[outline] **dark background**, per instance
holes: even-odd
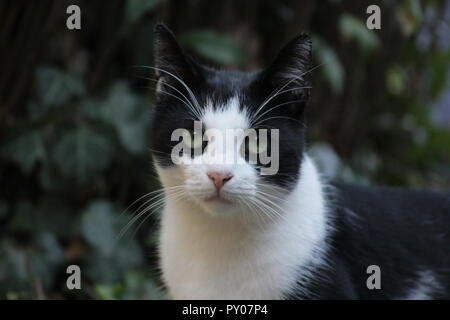
[[[67,1],[18,1],[0,1],[0,299],[48,298],[131,299],[156,299],[165,297],[156,266],[157,212],[139,227],[142,219],[133,224],[121,239],[117,236],[132,217],[149,204],[140,200],[128,210],[124,209],[145,194],[160,187],[155,176],[148,147],[150,118],[153,106],[153,82],[144,77],[154,78],[150,71],[135,66],[152,65],[152,30],[155,22],[163,22],[173,29],[182,44],[201,60],[215,66],[253,70],[268,64],[283,44],[303,30],[312,34],[315,64],[320,65],[313,73],[314,83],[309,111],[308,140],[310,151],[329,178],[360,184],[383,184],[444,190],[450,188],[450,22],[450,1],[314,1],[284,0],[280,1],[204,0],[179,1],[159,0]],[[77,263],[82,269],[82,290],[69,291],[66,287],[66,266]],[[365,27],[368,4],[378,4],[381,8],[382,30],[370,31]],[[72,3],[81,7],[81,30],[68,30],[66,9]]]

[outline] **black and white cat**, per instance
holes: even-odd
[[[169,293],[174,299],[433,299],[450,298],[450,198],[448,194],[383,187],[370,188],[342,185],[325,185],[313,162],[304,151],[305,120],[304,113],[308,98],[311,66],[311,41],[307,35],[298,36],[284,47],[270,67],[262,71],[250,73],[218,70],[200,65],[183,52],[170,31],[162,24],[155,27],[155,68],[158,81],[156,92],[157,101],[152,128],[151,146],[157,171],[165,190],[165,201],[161,224],[160,249],[160,264]],[[261,165],[246,162],[233,164],[203,161],[174,164],[171,154],[177,141],[172,141],[172,132],[183,127],[194,135],[193,121],[201,121],[203,129],[213,128],[217,130],[258,128],[279,129],[279,171],[272,175],[261,175]],[[190,141],[202,150],[195,157],[204,160],[214,158],[215,140]],[[367,267],[377,265],[381,272],[381,288],[370,290],[367,285]],[[237,152],[234,144],[221,149],[224,153]]]

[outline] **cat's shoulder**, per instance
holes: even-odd
[[[372,209],[394,212],[407,211],[412,214],[430,211],[448,212],[450,217],[450,192],[440,191],[425,190],[409,188],[386,186],[363,186],[340,183],[331,183],[331,200],[339,207],[348,208],[355,211],[364,211]]]

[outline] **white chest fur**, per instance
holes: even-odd
[[[280,299],[291,289],[302,274],[302,266],[311,263],[323,263],[321,254],[324,249],[327,229],[323,191],[315,166],[309,158],[305,157],[298,184],[283,205],[283,218],[262,226],[253,223],[221,217],[214,217],[204,212],[194,204],[167,200],[162,219],[160,246],[160,256],[163,276],[172,298],[179,299]]]

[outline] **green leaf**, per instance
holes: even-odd
[[[321,64],[319,69],[324,77],[328,82],[335,93],[341,92],[343,87],[344,79],[345,75],[343,66],[338,57],[335,53],[333,49],[326,44],[324,40],[316,36],[312,39],[316,49],[315,51]]]
[[[57,166],[62,174],[67,177],[74,178],[76,182],[81,183],[85,182],[95,174],[97,174],[107,168],[111,161],[113,152],[113,147],[109,139],[95,131],[84,125],[81,125],[64,134],[56,144],[54,149],[53,156]]]
[[[146,145],[147,141],[146,136],[147,129],[150,122],[150,118],[149,116],[148,109],[145,109],[140,112],[137,112],[128,119],[128,121],[124,121],[118,129],[119,137],[122,145],[132,153],[138,153],[146,150]]]
[[[108,228],[113,231],[113,238],[109,241],[114,244],[114,248],[109,255],[102,254],[99,250],[92,251],[85,268],[85,273],[89,279],[91,279],[97,283],[112,285],[124,280],[125,274],[135,268],[142,266],[144,259],[141,248],[134,237],[125,237],[118,239],[117,236],[129,220],[125,215],[115,215],[112,224],[108,222]],[[90,232],[96,232],[99,237],[99,230],[91,230]],[[109,237],[112,237],[108,231]]]
[[[49,233],[39,233],[33,237],[33,249],[31,253],[31,264],[33,275],[39,279],[40,279],[45,289],[49,289],[55,280],[53,276],[59,265],[63,263],[64,259],[64,253],[55,236]]]
[[[140,247],[134,239],[125,239],[123,238],[116,242],[114,249],[109,256],[96,252],[92,252],[88,260],[88,263],[85,268],[85,272],[88,277],[97,283],[113,285],[113,284],[123,280],[126,273],[135,268],[142,266],[144,262],[142,251]],[[115,229],[115,235],[119,234],[119,229]],[[122,223],[119,227],[123,227]]]
[[[25,254],[23,250],[22,250],[11,241],[7,238],[5,236],[0,243],[0,282],[2,285],[0,290],[19,290],[23,289],[26,285],[27,279],[27,273],[25,265]]]
[[[127,0],[126,4],[125,13],[125,19],[128,24],[131,24],[137,21],[145,14],[153,10],[162,0]]]
[[[146,134],[150,121],[149,111],[151,106],[142,98],[139,98],[131,92],[127,83],[120,81],[112,86],[106,99],[101,105],[100,110],[101,116],[105,122],[109,123],[116,129],[120,143],[129,151],[133,153],[138,153],[144,151],[147,143]]]
[[[20,201],[17,205],[12,219],[10,223],[10,229],[15,231],[42,232],[46,232],[62,236],[70,236],[74,223],[74,213],[68,205],[58,199],[44,198],[37,205],[33,205],[27,201]]]
[[[391,94],[395,95],[399,95],[403,93],[405,89],[406,85],[406,78],[407,78],[404,72],[404,71],[399,68],[395,67],[390,67],[386,72],[386,85],[387,89]]]
[[[109,285],[99,285],[95,286],[95,293],[98,297],[99,299],[104,300],[115,300],[120,299],[120,296],[123,290],[123,286],[119,284],[113,286]]]
[[[445,89],[450,80],[448,76],[448,72],[450,65],[450,51],[444,52],[437,51],[432,53],[432,57],[430,60],[431,63],[429,67],[431,75],[430,84],[430,94],[432,98],[437,98],[441,92]]]
[[[143,299],[146,300],[158,300],[167,299],[166,293],[162,290],[159,287],[154,281],[154,279],[151,274],[146,273],[137,271],[131,271],[126,274],[124,287],[121,299],[128,300],[126,299],[139,300]]]
[[[339,26],[342,36],[347,39],[356,41],[362,50],[368,52],[375,50],[379,45],[379,40],[375,32],[369,30],[363,22],[359,19],[351,15],[347,14],[343,14],[340,18],[339,22]]]
[[[60,172],[57,165],[54,163],[58,161],[54,159],[54,155],[52,153],[52,158],[47,161],[43,161],[41,167],[40,165],[39,179],[42,186],[49,191],[51,190],[55,191],[62,190],[68,186],[66,178]],[[71,180],[70,187],[73,187]]]
[[[16,162],[21,168],[25,174],[29,174],[33,168],[36,163],[44,158],[45,154],[42,138],[39,132],[35,131],[30,131],[18,137],[7,144],[2,150],[2,154],[3,154]]]
[[[116,242],[116,233],[114,227],[114,217],[112,213],[114,211],[111,203],[104,201],[97,201],[90,204],[85,210],[82,215],[81,226],[81,231],[87,242],[95,248],[103,255],[107,257],[113,254]]]
[[[0,292],[3,290],[12,291],[28,289],[33,280],[31,277],[38,279],[43,286],[45,290],[49,289],[55,280],[54,276],[57,269],[64,260],[64,253],[56,238],[52,234],[35,232],[30,240],[31,246],[24,248],[17,246],[7,239],[3,239],[0,243],[0,284]]]
[[[406,36],[410,35],[414,32],[422,25],[423,17],[423,10],[421,4],[419,0],[403,0],[401,5],[396,8],[396,16],[401,29]]]
[[[81,101],[78,107],[80,114],[88,119],[94,120],[98,120],[102,118],[101,110],[102,102],[95,99],[88,98]]]
[[[143,263],[143,256],[139,244],[133,239],[126,239],[122,238],[118,243],[116,250],[114,254],[114,262],[117,268],[123,272],[129,271],[129,269],[137,267]],[[119,234],[119,229],[116,229],[117,234]],[[124,227],[121,223],[120,228]],[[120,227],[117,224],[116,227]]]
[[[33,231],[36,225],[34,213],[34,208],[29,201],[20,201],[17,205],[17,207],[14,213],[10,226],[11,230],[18,231]]]
[[[85,88],[82,79],[78,76],[66,73],[54,67],[42,67],[37,69],[36,76],[40,99],[42,106],[43,104],[42,112],[46,111],[46,107],[63,105],[68,102],[71,98],[82,96],[85,92]],[[36,114],[36,109],[32,111]]]
[[[191,31],[180,36],[180,42],[202,56],[212,61],[220,64],[229,65],[241,64],[246,60],[244,51],[238,47],[231,37],[225,34],[219,33],[212,30],[194,30],[196,31]]]

